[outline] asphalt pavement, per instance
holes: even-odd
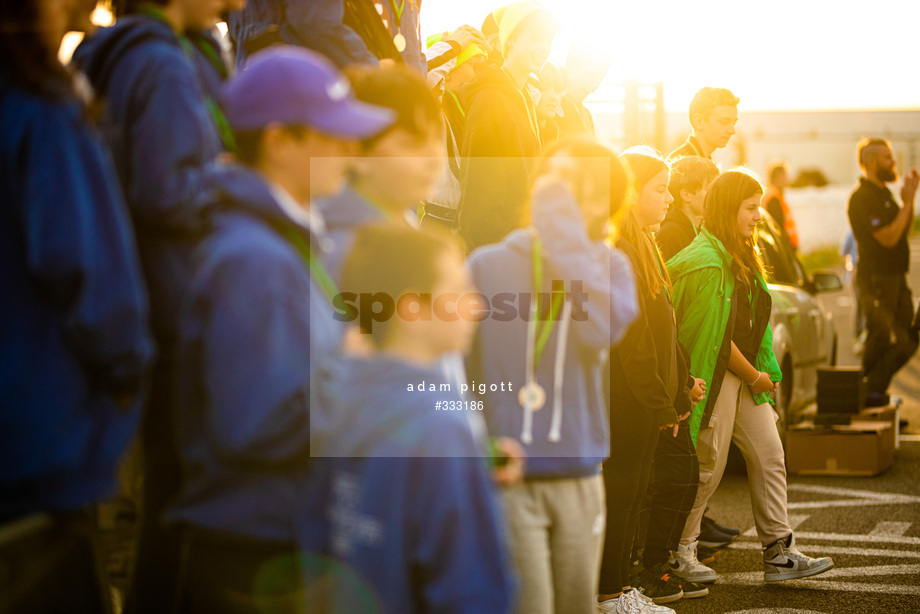
[[[755,533],[747,481],[745,476],[726,475],[710,504],[710,515],[725,525],[741,528],[743,534],[710,565],[720,574],[720,580],[711,587],[709,596],[699,599],[685,599],[670,605],[681,614],[775,614],[910,613],[920,612],[920,357],[916,358],[898,374],[890,391],[904,398],[900,416],[908,421],[890,469],[875,477],[789,477],[789,512],[800,550],[811,556],[832,556],[836,568],[813,578],[764,584],[761,547]],[[847,291],[823,295],[824,305],[834,313],[839,335],[838,364],[860,364],[852,349],[852,302]],[[920,293],[920,238],[912,241],[912,270],[908,280],[917,298]]]

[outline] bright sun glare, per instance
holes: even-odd
[[[680,1],[544,0],[543,4],[554,13],[564,29],[555,42],[551,61],[562,63],[573,40],[589,40],[608,52],[613,62],[608,81],[616,84],[632,77],[646,83],[664,81],[666,106],[671,110],[683,110],[696,90],[705,85],[728,87],[742,99],[742,107],[749,110],[920,108],[920,92],[915,71],[904,72],[910,57],[915,57],[916,28],[920,20],[920,2],[899,0],[878,0],[855,11],[828,0],[774,0],[756,4],[727,0]],[[450,29],[465,23],[479,27],[487,13],[504,3],[500,0],[427,0],[422,6],[423,35]],[[877,45],[867,47],[863,41],[877,38]]]

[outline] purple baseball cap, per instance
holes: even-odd
[[[229,124],[236,130],[255,130],[272,123],[309,126],[331,136],[362,139],[375,135],[390,126],[395,120],[395,111],[358,101],[354,96],[349,82],[332,63],[323,56],[302,47],[278,45],[259,52],[243,65],[240,71],[223,85],[221,92],[221,102]]]

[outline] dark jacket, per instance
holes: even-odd
[[[322,555],[341,564],[348,574],[335,574],[335,605],[329,611],[404,614],[430,612],[466,614],[510,612],[513,602],[515,582],[509,559],[501,513],[487,463],[470,432],[465,411],[438,411],[437,402],[459,404],[461,397],[456,387],[449,392],[407,391],[407,386],[424,382],[441,390],[454,385],[434,366],[427,368],[381,356],[370,359],[342,359],[316,375],[319,412],[314,413],[313,479],[308,490],[299,492],[298,547],[313,559]],[[354,590],[355,582],[360,582],[364,590]]]
[[[678,415],[675,408],[679,395],[686,394],[686,379],[679,379],[680,372],[679,363],[682,359],[678,348],[676,316],[667,291],[664,287],[656,298],[648,298],[641,283],[637,283],[638,315],[618,344],[611,348],[610,359],[610,403],[626,406],[649,413],[655,427],[676,423]],[[639,270],[634,264],[638,259],[636,248],[625,237],[620,237],[615,245],[629,257],[635,271]]]
[[[669,260],[691,243],[698,233],[697,229],[690,218],[684,213],[680,207],[675,204],[670,207],[659,231],[655,236],[658,247],[664,260]]]
[[[461,151],[461,197],[459,214],[460,232],[472,248],[500,241],[511,231],[526,225],[532,159],[541,149],[534,107],[528,93],[520,89],[497,64],[484,63],[477,67],[476,77],[462,89],[460,100],[466,111],[466,125]]]
[[[102,129],[114,157],[116,168],[135,227],[142,262],[151,297],[152,323],[158,341],[175,340],[179,307],[190,276],[190,258],[194,246],[206,230],[205,219],[198,200],[202,186],[203,168],[217,157],[223,148],[215,123],[207,107],[207,90],[196,71],[194,58],[187,57],[176,34],[167,23],[151,17],[138,15],[122,19],[114,26],[102,29],[81,44],[73,57],[107,105]]]
[[[244,167],[233,165],[215,168],[208,176],[207,208],[212,210],[214,231],[197,251],[195,272],[182,313],[179,352],[181,404],[178,414],[178,428],[184,472],[183,489],[168,516],[174,522],[268,540],[292,542],[298,515],[296,495],[306,487],[310,457],[311,370],[316,357],[327,358],[337,350],[340,332],[326,297],[311,277],[302,255],[282,232],[302,237],[318,254],[317,238],[286,215],[260,177]]]
[[[0,211],[0,395],[0,521],[36,511],[77,509],[104,499],[115,491],[115,471],[137,425],[141,398],[129,409],[116,407],[114,395],[141,393],[153,351],[148,326],[148,306],[131,227],[109,156],[100,138],[84,124],[83,110],[77,102],[53,101],[18,89],[0,73],[0,172],[3,204]]]
[[[598,473],[599,464],[609,456],[609,431],[602,389],[602,369],[610,346],[617,343],[637,314],[634,276],[626,256],[602,242],[590,240],[574,197],[564,188],[552,184],[534,195],[534,229],[518,229],[498,244],[484,247],[472,254],[469,263],[476,286],[492,303],[492,315],[480,323],[474,351],[469,355],[469,379],[490,386],[509,381],[513,391],[486,393],[484,413],[491,435],[519,439],[527,453],[527,477],[581,477]],[[546,407],[534,413],[522,408],[518,397],[528,370],[526,354],[533,275],[534,233],[541,238],[544,266],[543,297],[560,281],[570,295],[576,293],[576,281],[585,297],[580,317],[574,310],[568,324],[562,316],[549,336],[535,377],[546,392]],[[556,371],[557,354],[561,357],[561,368]],[[527,423],[529,412],[532,416],[532,425]]]

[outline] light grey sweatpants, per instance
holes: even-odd
[[[516,611],[522,614],[583,614],[593,612],[597,588],[606,514],[604,487],[601,475],[580,478],[526,480],[521,484],[503,490],[503,500],[511,535],[513,561],[521,583]]]

